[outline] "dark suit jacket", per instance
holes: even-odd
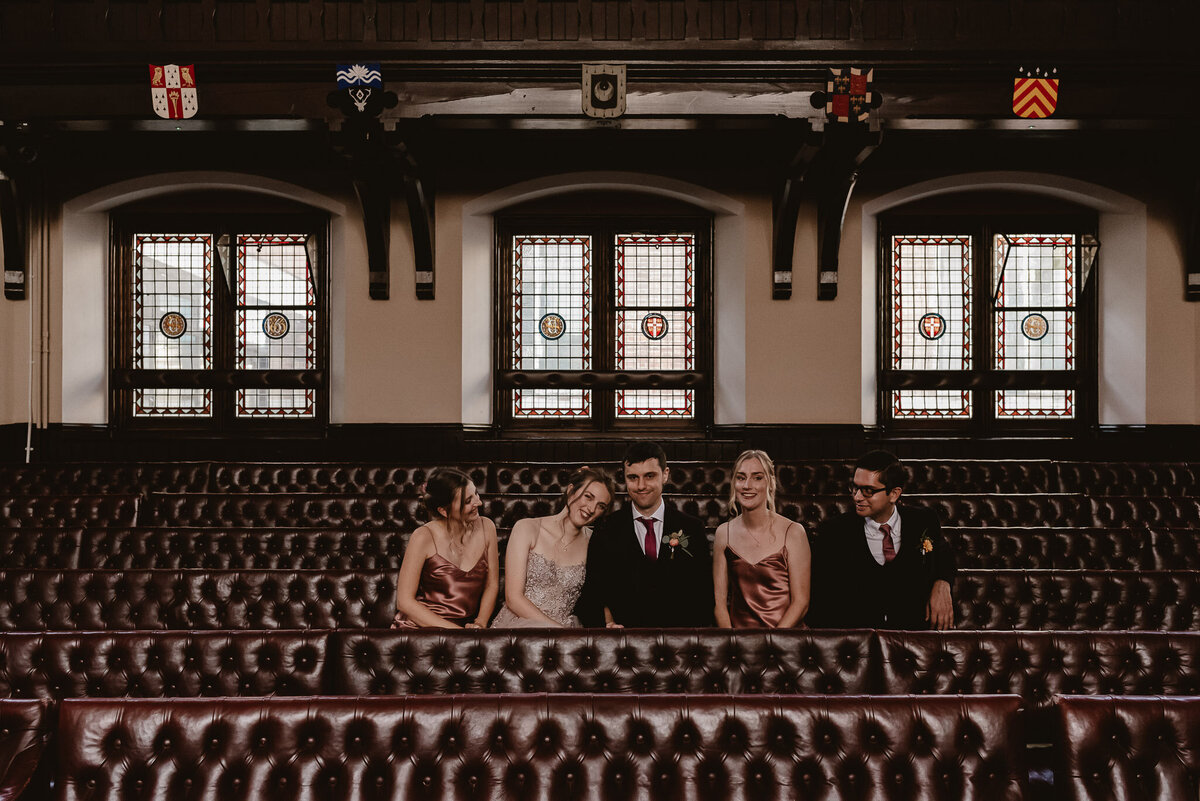
[[[934,581],[942,579],[954,585],[955,555],[941,534],[939,521],[933,509],[900,505],[901,545],[895,559],[887,565],[878,564],[870,552],[865,535],[863,518],[853,513],[841,515],[822,524],[812,542],[812,582],[811,605],[805,622],[813,628],[871,628],[917,630],[929,628],[925,612]],[[921,546],[927,537],[933,549],[925,554]]]
[[[714,621],[714,602],[711,555],[706,530],[702,522],[677,510],[667,501],[664,513],[664,532],[657,532],[660,542],[657,559],[651,561],[644,554],[635,532],[631,502],[627,503],[596,527],[589,544],[585,582],[576,611],[585,626],[605,626],[603,609],[608,606],[616,622],[628,627],[683,627],[712,626]],[[672,556],[670,547],[661,544],[662,535],[680,530],[687,535],[689,556],[678,547]]]

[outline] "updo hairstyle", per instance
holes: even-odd
[[[438,468],[426,480],[422,501],[430,519],[446,519],[439,509],[448,508],[453,504],[455,496],[459,494],[458,510],[461,512],[465,505],[465,488],[472,480],[465,472],[452,468]]]

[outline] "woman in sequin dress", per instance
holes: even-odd
[[[750,450],[742,453],[735,462],[730,505],[739,515],[718,527],[714,539],[713,570],[717,624],[723,627],[746,628],[780,628],[800,625],[809,605],[811,556],[804,526],[775,512],[776,477],[773,463],[763,451]]]
[[[584,467],[571,476],[558,513],[547,517],[522,519],[514,525],[507,544],[505,560],[505,603],[491,625],[495,628],[540,627],[577,627],[579,623],[572,612],[583,585],[586,572],[586,559],[592,524],[607,512],[614,494],[613,480],[606,473]]]
[[[397,609],[392,628],[485,628],[493,612],[499,591],[498,547],[495,524],[478,513],[482,503],[471,479],[459,470],[443,469],[434,472],[426,482],[424,502],[431,519],[413,533],[404,554],[397,583]]]

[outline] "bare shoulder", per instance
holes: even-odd
[[[406,553],[411,552],[417,555],[427,556],[435,551],[435,543],[432,527],[428,524],[424,524],[415,530],[410,537],[406,550],[405,548]]]
[[[775,523],[783,529],[785,537],[804,536],[806,532],[802,523],[777,514]]]
[[[497,534],[497,529],[494,521],[487,517],[480,517],[481,529],[485,537],[486,538],[493,541],[496,540]]]

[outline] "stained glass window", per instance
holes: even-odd
[[[615,368],[621,371],[686,371],[695,369],[695,240],[692,234],[653,236],[638,234],[617,234],[614,243],[615,282],[614,291]],[[694,391],[685,389],[616,390],[616,415],[619,420],[644,417],[689,418],[694,416]]]
[[[514,236],[511,297],[513,316],[513,369],[534,371],[555,370],[581,371],[592,368],[592,237],[585,235]],[[592,414],[592,391],[583,389],[515,389],[513,393],[512,412],[515,419],[554,418],[586,418]]]
[[[202,370],[211,368],[213,355],[212,307],[213,293],[213,242],[211,236],[203,234],[135,234],[133,243],[132,292],[132,368],[142,370]],[[138,417],[207,417],[212,415],[212,392],[206,389],[139,389],[133,391],[133,416]]]
[[[1025,234],[1010,235],[998,234],[993,237],[994,320],[996,343],[994,358],[994,369],[1008,371],[1033,370],[1074,370],[1076,313],[1075,236],[1070,234],[1041,235]],[[1001,390],[996,393],[995,413],[998,418],[1072,418],[1074,414],[1074,391],[1069,389],[1040,390]]]
[[[881,413],[884,420],[908,423],[968,425],[976,432],[1013,430],[1021,422],[1066,422],[1091,418],[1096,411],[1079,389],[1095,379],[1095,349],[1080,332],[1084,325],[1095,326],[1095,292],[1084,293],[1077,270],[1082,242],[1089,239],[1095,218],[1065,211],[1036,218],[1031,216],[992,218],[962,214],[922,217],[903,215],[883,224],[882,239],[888,257],[881,315]]]
[[[972,365],[972,236],[961,235],[897,235],[892,237],[890,352],[893,368],[899,370],[970,370]],[[970,417],[972,410],[972,393],[968,391],[918,390],[892,390],[892,415],[897,418],[922,418],[929,419]]]
[[[314,275],[307,255],[307,235],[254,234],[237,236],[237,310],[236,369],[265,370],[315,370],[317,359],[316,334],[316,295]],[[236,393],[236,414],[240,417],[313,417],[316,409],[315,389],[238,389]]]

